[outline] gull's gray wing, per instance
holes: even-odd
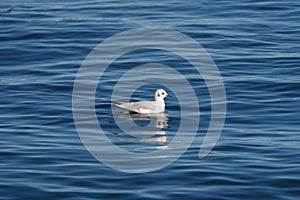
[[[156,106],[155,102],[151,101],[141,101],[139,102],[111,102],[113,103],[117,106],[127,110],[136,112],[141,113],[151,113],[155,111],[156,107]]]

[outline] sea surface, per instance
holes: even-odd
[[[300,25],[300,1],[258,0],[222,0],[218,1],[200,0],[173,1],[143,0],[114,0],[88,1],[80,0],[66,1],[10,0],[0,2],[0,138],[0,199],[6,200],[21,199],[153,199],[272,199],[297,200],[300,196]],[[138,50],[120,57],[103,75],[95,93],[95,110],[99,124],[103,127],[104,135],[115,145],[129,152],[141,155],[153,151],[165,151],[177,134],[197,134],[191,144],[178,159],[166,166],[153,171],[141,173],[124,172],[109,166],[95,158],[81,139],[74,120],[73,95],[75,79],[82,63],[93,49],[106,39],[122,32],[145,27],[172,30],[185,34],[200,44],[214,61],[221,75],[226,93],[226,117],[221,135],[213,149],[206,157],[199,159],[199,152],[211,120],[212,101],[205,80],[191,76],[189,63],[178,56],[164,51]],[[109,101],[116,83],[122,75],[133,67],[148,63],[159,63],[171,66],[183,74],[187,73],[198,100],[201,117],[197,131],[187,129],[185,133],[176,133],[182,119],[180,106],[191,108],[189,117],[198,116],[196,106],[189,101],[180,102],[180,94],[185,94],[186,88],[177,83],[178,94],[160,84],[143,82],[132,95],[132,100],[152,100],[155,89],[159,87],[166,89],[174,97],[166,100],[166,114],[162,129],[155,134],[151,133],[142,137],[136,132],[128,135],[117,127],[133,120],[139,126],[150,126],[147,118],[131,116],[112,106]],[[120,125],[115,122],[113,111],[120,111]],[[130,81],[144,81],[142,72]],[[164,80],[170,74],[158,74],[158,80]],[[130,91],[129,87],[120,88],[125,92]],[[128,45],[135,43],[128,37]],[[122,95],[118,95],[118,100],[122,100]],[[128,166],[136,166],[131,161]]]

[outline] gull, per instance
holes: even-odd
[[[131,111],[129,112],[134,112],[142,114],[146,114],[163,113],[165,110],[165,105],[164,98],[169,96],[165,90],[163,89],[157,89],[155,93],[155,101],[150,101],[130,102],[120,102],[112,101],[112,103],[119,107]]]

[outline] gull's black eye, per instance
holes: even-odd
[[[162,93],[163,96],[165,93]]]

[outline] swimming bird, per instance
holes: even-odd
[[[165,103],[164,98],[170,96],[164,89],[157,89],[155,93],[155,101],[150,101],[130,102],[120,102],[112,101],[112,103],[119,107],[131,111],[129,112],[134,112],[142,114],[162,113],[165,111]]]

